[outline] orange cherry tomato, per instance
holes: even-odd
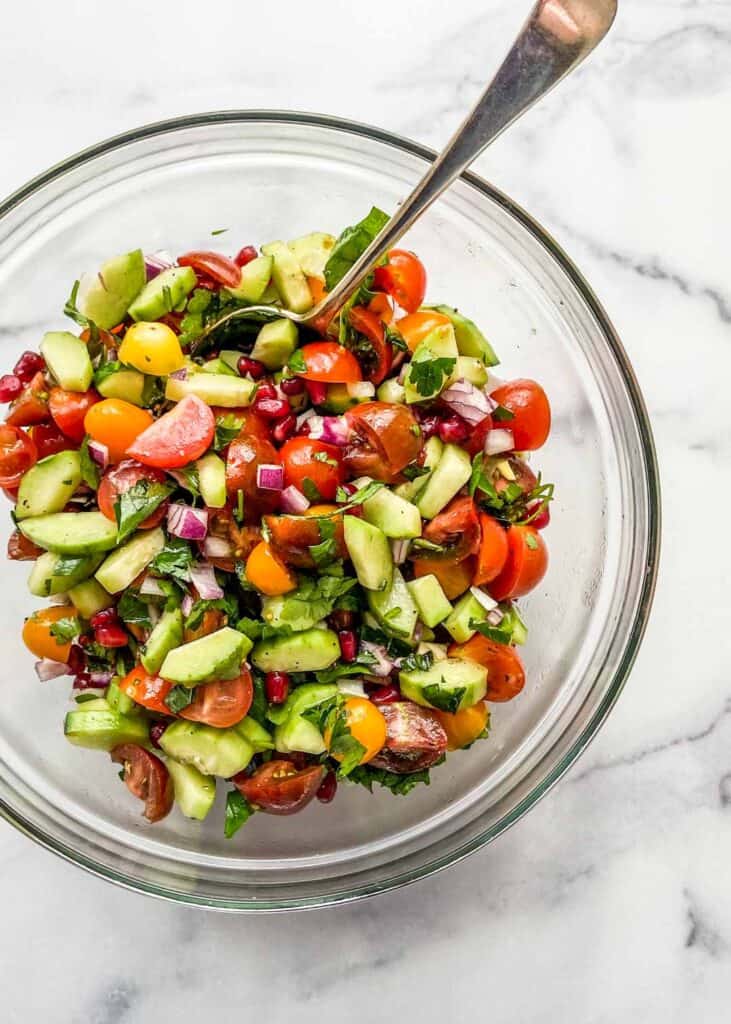
[[[344,706],[346,724],[351,734],[366,749],[359,763],[364,764],[373,759],[385,745],[387,734],[387,725],[385,717],[377,707],[366,698],[360,697],[351,697],[346,700]],[[341,761],[343,756],[336,751],[331,751],[333,758]],[[325,741],[329,747],[330,741],[329,731],[326,731]]]
[[[491,393],[491,397],[514,415],[513,419],[504,423],[505,427],[513,433],[515,449],[519,451],[534,450],[543,446],[549,434],[551,423],[551,411],[549,401],[544,390],[537,382],[527,379],[519,379],[506,383]]]
[[[212,251],[191,251],[179,257],[177,262],[179,266],[189,266],[227,288],[237,288],[241,279],[241,270],[235,262],[227,257]]]
[[[127,452],[129,456],[146,465],[166,469],[180,468],[201,457],[213,442],[215,431],[215,419],[210,407],[196,396],[188,395],[140,434],[130,446]]]
[[[38,455],[36,446],[31,436],[17,427],[7,424],[0,424],[0,486],[10,488],[16,487],[25,473],[36,463]]]
[[[28,426],[45,422],[49,417],[49,395],[43,372],[39,371],[23,389],[20,395],[13,402],[5,421],[12,426]]]
[[[295,577],[291,574],[287,568],[273,552],[268,542],[262,540],[251,552],[246,563],[246,579],[262,593],[268,596],[275,596],[283,594],[295,589],[297,585]]]
[[[436,716],[442,725],[447,735],[448,744],[446,748],[450,751],[461,749],[470,745],[484,732],[488,721],[488,709],[483,700],[476,704],[452,714],[447,712],[435,711]]]
[[[393,319],[394,313],[392,301],[384,292],[377,292],[368,304],[368,310],[376,314],[384,324],[390,325]]]
[[[80,444],[83,439],[85,430],[84,424],[86,415],[93,406],[100,401],[100,396],[93,388],[83,393],[67,391],[55,386],[50,392],[49,401],[49,409],[52,417],[56,424],[65,435]]]
[[[477,662],[485,667],[488,673],[486,700],[492,702],[507,702],[521,692],[525,684],[525,672],[520,658],[513,647],[492,641],[478,633],[463,645],[454,644],[449,647],[448,652],[449,657],[466,658]]]
[[[403,338],[410,352],[414,352],[420,343],[437,327],[450,323],[449,318],[443,314],[433,310],[422,310],[407,315],[395,322],[395,328]]]
[[[148,674],[142,665],[138,665],[127,674],[119,683],[120,690],[137,703],[152,711],[171,716],[173,713],[164,702],[166,697],[175,684],[158,676]]]
[[[308,380],[329,383],[354,383],[362,380],[362,375],[358,361],[354,355],[337,342],[323,341],[306,344],[300,349],[301,355],[306,367],[305,371],[298,374]]]
[[[335,499],[337,489],[344,481],[344,468],[342,462],[341,450],[336,446],[306,437],[296,437],[287,441],[282,447],[279,453],[284,470],[284,486],[294,485],[310,499],[312,485],[324,501],[331,501]]]
[[[314,304],[316,305],[320,303],[327,294],[324,281],[320,278],[307,276],[307,282],[312,298]]]
[[[184,627],[184,642],[188,643],[214,632],[223,627],[224,623],[224,613],[218,609],[206,609],[199,624],[193,630],[189,627]]]
[[[481,538],[474,580],[474,586],[480,586],[490,583],[499,575],[506,563],[509,549],[507,531],[496,519],[484,512],[480,512]]]
[[[412,252],[393,248],[388,255],[388,262],[383,266],[377,267],[374,272],[374,283],[376,288],[390,294],[395,302],[409,313],[415,313],[423,303],[426,289],[426,272],[422,263]]]
[[[370,347],[363,352],[359,347],[359,361],[367,378],[376,386],[383,381],[391,367],[393,356],[393,350],[391,344],[385,340],[383,323],[378,314],[369,308],[355,306],[350,310],[349,317],[351,326],[360,334],[366,338]]]
[[[84,422],[85,431],[88,435],[108,448],[110,461],[118,464],[124,459],[128,448],[153,422],[153,417],[149,411],[138,407],[121,399],[111,398],[96,402],[85,415]]]
[[[197,686],[191,703],[180,711],[180,717],[218,728],[228,728],[234,726],[247,715],[253,699],[253,684],[251,674],[245,668],[238,677],[228,680],[218,680]]]
[[[526,594],[537,586],[545,576],[548,566],[548,549],[540,532],[531,526],[512,525],[507,532],[508,548],[508,556],[502,571],[489,585],[490,594],[497,600],[515,599]]]
[[[414,574],[416,578],[432,574],[436,576],[447,598],[453,600],[463,594],[473,582],[475,558],[468,558],[461,562],[454,564],[441,560],[420,559],[414,562]]]
[[[51,632],[52,625],[62,619],[75,617],[75,610],[67,606],[54,606],[34,612],[25,622],[22,631],[22,638],[27,648],[38,658],[45,658],[60,662],[67,662],[70,654],[71,642],[57,639]]]

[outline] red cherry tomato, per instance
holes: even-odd
[[[543,388],[533,380],[519,379],[507,383],[491,393],[492,398],[513,414],[514,418],[503,425],[513,433],[516,450],[522,451],[539,449],[545,442],[550,432],[551,420],[551,411],[549,401]]]
[[[241,270],[234,261],[220,254],[210,251],[191,251],[178,258],[178,265],[183,266],[190,266],[195,270],[207,276],[219,284],[229,288],[235,288],[239,285],[241,278]]]
[[[394,482],[402,470],[419,456],[422,446],[422,434],[413,413],[404,405],[375,401],[358,405],[345,414],[354,434],[350,443],[344,450],[345,464],[353,476],[367,475],[388,483]]]
[[[44,551],[27,538],[18,530],[14,530],[9,537],[7,547],[7,555],[8,559],[21,561],[36,560]]]
[[[426,271],[420,260],[413,253],[395,248],[389,252],[387,265],[376,267],[374,274],[374,284],[377,289],[387,292],[397,304],[409,313],[415,313],[423,303],[426,289]]]
[[[152,711],[168,715],[173,714],[164,701],[174,684],[157,676],[148,674],[142,665],[138,666],[129,672],[119,684],[120,690],[137,703]]]
[[[22,477],[36,462],[38,457],[36,446],[29,434],[7,423],[0,425],[0,486],[4,487],[13,488],[19,484]]]
[[[124,781],[132,794],[145,802],[144,816],[151,822],[159,821],[167,815],[172,808],[174,800],[173,784],[167,769],[161,760],[137,744],[127,743],[119,745],[111,750],[110,755],[113,762],[122,764],[124,768]]]
[[[218,680],[195,687],[193,702],[180,711],[180,716],[191,721],[200,722],[213,727],[226,728],[236,725],[247,715],[253,699],[253,685],[252,678],[248,670],[244,669],[241,675],[232,680]]]
[[[447,651],[450,657],[465,658],[478,662],[488,670],[488,687],[485,699],[492,702],[506,702],[521,692],[525,684],[525,672],[520,658],[513,647],[492,641],[478,633],[463,645],[452,644]]]
[[[6,422],[14,426],[28,426],[45,422],[49,419],[48,392],[43,372],[38,371],[24,388],[19,397],[12,403]]]
[[[526,594],[537,586],[544,577],[548,567],[548,552],[546,544],[541,534],[531,526],[512,525],[507,531],[508,547],[508,555],[507,560],[501,572],[489,585],[489,593],[497,600],[515,599]]]
[[[278,815],[289,815],[302,810],[314,797],[325,775],[325,767],[316,764],[298,771],[293,762],[277,759],[269,762],[261,767],[249,777],[241,773],[232,780],[244,797],[263,812]]]
[[[253,435],[247,436],[242,434],[229,444],[226,456],[226,485],[228,493],[235,501],[240,490],[244,495],[244,512],[248,522],[258,522],[262,514],[273,510],[279,504],[279,496],[277,492],[261,490],[257,487],[257,468],[263,464],[279,464],[279,454],[269,440]]]
[[[270,543],[273,550],[286,564],[300,568],[312,568],[315,564],[309,549],[323,541],[317,516],[303,517],[287,515],[265,516],[265,523],[270,535]],[[328,518],[335,524],[334,542],[336,558],[344,558],[347,554],[344,541],[343,515],[335,515]]]
[[[489,414],[486,418],[471,428],[469,437],[462,445],[472,457],[483,450],[486,437],[488,432],[493,428],[494,424]]]
[[[354,355],[337,342],[322,341],[308,344],[302,347],[300,351],[306,367],[305,371],[298,374],[308,380],[326,383],[354,383],[362,380],[362,375],[358,361]]]
[[[455,565],[478,551],[480,544],[480,522],[476,506],[471,498],[465,496],[456,498],[426,526],[423,534],[425,539],[446,549],[443,555],[436,552],[425,551],[425,555],[432,560],[447,560]]]
[[[68,391],[55,386],[50,392],[49,407],[52,418],[63,433],[72,440],[80,444],[83,440],[85,431],[84,424],[85,417],[90,408],[101,400],[99,395],[93,388],[83,393]]]
[[[97,502],[100,510],[109,520],[116,521],[114,506],[120,495],[131,489],[135,484],[142,480],[160,483],[164,483],[166,479],[164,472],[140,464],[128,458],[116,466],[106,470],[100,482],[97,494]],[[150,529],[159,525],[166,513],[168,503],[165,501],[149,516],[140,524],[139,529]]]
[[[42,423],[31,426],[30,433],[37,448],[39,460],[65,450],[74,450],[76,446],[54,423]]]
[[[383,323],[378,315],[370,309],[364,307],[356,306],[350,310],[349,319],[353,328],[367,339],[370,345],[370,351],[363,353],[359,350],[359,359],[365,375],[376,387],[383,381],[391,367],[393,356],[393,350],[391,344],[385,340]]]
[[[380,705],[380,710],[386,720],[387,734],[384,749],[369,763],[374,767],[400,774],[407,774],[430,767],[447,751],[447,735],[435,712],[408,701],[397,701]]]
[[[338,447],[304,437],[295,437],[286,442],[280,450],[280,455],[284,469],[284,478],[285,486],[294,485],[311,500],[318,500],[317,496],[307,492],[314,486],[320,497],[326,501],[334,501],[338,487],[344,482],[344,473],[341,452]]]
[[[127,452],[129,456],[146,465],[165,469],[180,468],[201,457],[212,443],[215,431],[215,418],[209,406],[196,396],[187,395],[176,406],[157,420],[137,437]]]

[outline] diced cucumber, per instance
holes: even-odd
[[[368,591],[367,598],[369,607],[383,629],[391,635],[407,639],[411,638],[415,628],[418,616],[417,608],[401,573],[398,568],[394,566],[392,582],[388,589],[383,591]]]
[[[56,570],[62,562],[66,561],[63,556],[50,552],[45,552],[35,561],[28,580],[28,586],[31,594],[40,597],[46,597],[66,592],[91,576],[102,560],[103,555],[92,555],[78,559],[71,573],[58,574]],[[62,568],[69,568],[68,564]]]
[[[82,480],[80,458],[78,451],[62,451],[41,460],[25,473],[20,483],[15,511],[16,521],[31,517],[61,512]]]
[[[235,678],[240,674],[242,662],[253,645],[247,636],[226,625],[212,633],[176,647],[168,652],[158,672],[162,678],[188,686],[194,686],[200,683],[218,679],[228,679]]]
[[[195,272],[192,267],[171,267],[163,271],[147,283],[129,307],[128,314],[136,321],[155,321],[173,310],[196,286],[197,280]]]
[[[238,375],[235,368],[232,368],[226,361],[219,357],[206,361],[200,368],[200,372],[206,373],[237,377]]]
[[[108,375],[95,386],[104,398],[116,398],[130,403],[137,406],[143,407],[147,404],[153,378],[147,376],[136,369],[124,368]]]
[[[436,661],[428,670],[402,670],[399,674],[400,688],[403,696],[421,705],[452,713],[472,706],[484,698],[487,687],[487,671],[482,665],[467,659],[449,658],[445,660]]]
[[[81,617],[88,620],[100,611],[110,607],[113,603],[113,599],[95,579],[87,579],[68,589],[68,596]],[[95,570],[99,562],[99,558],[91,560]]]
[[[336,661],[340,653],[340,648],[337,636],[332,630],[313,628],[284,637],[259,641],[254,647],[251,658],[254,665],[265,672],[271,671],[296,672],[317,671],[327,668]]]
[[[392,404],[404,404],[406,400],[406,394],[404,386],[395,378],[389,378],[382,383],[378,388],[377,393],[377,398],[382,401]]]
[[[358,404],[358,400],[349,394],[347,384],[328,384],[325,402],[320,407],[323,412],[334,415],[341,415],[349,409]]]
[[[416,506],[400,497],[387,488],[382,487],[372,497],[363,503],[363,514],[366,521],[379,528],[387,537],[397,539],[408,539],[421,536],[422,530],[421,514]]]
[[[220,374],[193,373],[185,379],[167,377],[165,394],[166,400],[178,402],[188,395],[194,395],[209,405],[230,408],[248,406],[253,398],[257,385],[252,379]]]
[[[200,494],[206,506],[210,508],[224,508],[227,498],[225,464],[219,456],[212,452],[195,462],[198,475]]]
[[[45,334],[40,346],[40,350],[50,372],[61,388],[69,391],[84,392],[89,389],[93,376],[93,369],[87,346],[80,338],[69,332],[57,331]]]
[[[299,334],[297,327],[291,320],[284,318],[265,323],[260,329],[251,352],[251,358],[259,361],[271,371],[280,369],[285,366],[290,357],[297,347]]]
[[[221,350],[218,357],[233,371],[238,374],[238,363],[244,353],[237,350]]]
[[[131,584],[134,580],[160,552],[165,544],[165,535],[160,528],[137,532],[129,541],[106,558],[95,574],[97,581],[111,594],[119,593]]]
[[[471,620],[483,621],[485,617],[485,609],[469,590],[459,599],[449,617],[444,621],[444,626],[457,643],[466,643],[477,631],[470,626]]]
[[[332,699],[338,692],[337,685],[305,684],[296,688],[287,700],[283,707],[269,713],[276,723],[274,738],[275,750],[284,753],[298,751],[318,755],[324,752],[326,748],[324,738],[315,725],[302,717],[304,712]]]
[[[138,249],[112,258],[103,263],[98,273],[85,273],[81,278],[76,298],[76,304],[79,311],[100,328],[109,330],[122,322],[130,305],[144,287],[146,282],[146,272],[142,250]]]
[[[429,307],[441,313],[449,318],[454,328],[456,340],[460,355],[475,357],[479,359],[488,366],[498,365],[499,361],[491,345],[473,321],[464,316],[452,307],[443,304]]]
[[[118,712],[123,715],[130,715],[134,716],[142,713],[142,707],[121,690],[117,682],[113,679],[105,691],[104,698],[112,710]]]
[[[149,740],[148,722],[144,716],[125,715],[113,709],[104,701],[106,708],[97,706],[100,702],[94,701],[92,709],[88,705],[81,705],[78,710],[67,713],[64,724],[64,734],[72,744],[88,748],[108,751],[123,743],[147,744]]]
[[[216,784],[214,778],[203,774],[192,764],[185,764],[169,757],[166,761],[166,766],[173,781],[175,800],[184,816],[192,819],[201,821],[205,819],[214,803],[216,794]]]
[[[393,559],[391,549],[387,539],[383,532],[375,526],[355,516],[344,515],[344,537],[346,546],[360,584],[368,590],[379,591],[386,590],[390,585],[393,573]]]
[[[337,239],[332,235],[321,232],[314,232],[290,241],[288,245],[298,262],[304,274],[308,277],[313,277],[324,280],[324,269]]]
[[[425,488],[433,471],[436,467],[441,457],[444,446],[442,442],[437,436],[432,436],[425,445],[425,455],[423,467],[427,472],[411,481],[398,485],[395,489],[396,494],[408,501],[415,501],[420,494]]]
[[[268,750],[274,749],[274,740],[270,733],[261,725],[253,719],[247,716],[238,723],[234,727],[251,745],[255,753],[259,753]]]
[[[472,467],[470,457],[463,449],[448,443],[443,449],[441,457],[436,467],[430,476],[425,487],[416,500],[416,504],[424,518],[433,519],[455,496],[471,477]]]
[[[404,380],[405,398],[408,404],[429,401],[436,397],[454,378],[454,372],[458,351],[453,327],[449,324],[440,324],[431,331],[423,341],[419,343],[413,354]],[[416,382],[420,382],[419,364],[432,363],[436,360],[447,360],[444,371],[434,374],[433,386],[427,387],[420,383],[419,387]]]
[[[179,607],[165,611],[155,625],[144,647],[141,657],[141,662],[146,671],[152,675],[156,675],[169,652],[183,643],[183,622],[182,613]]]
[[[204,775],[230,778],[245,768],[253,755],[253,748],[243,736],[234,728],[217,728],[181,719],[172,723],[162,735],[159,742],[164,752],[179,762],[192,765]]]
[[[410,581],[407,585],[410,593],[417,607],[421,621],[431,628],[446,619],[452,613],[452,606],[445,594],[436,576],[430,574]]]
[[[462,379],[481,389],[487,384],[488,376],[487,368],[481,359],[470,356],[459,356],[456,365],[454,375],[455,380]]]
[[[294,312],[302,313],[311,308],[313,304],[311,293],[304,274],[294,254],[283,241],[274,241],[262,247],[262,254],[273,257],[272,278],[283,303],[286,307]]]
[[[236,298],[252,303],[258,303],[262,298],[272,275],[273,257],[264,255],[253,259],[241,269],[241,275],[239,284],[236,288],[228,289]]]
[[[98,511],[91,512],[61,512],[39,516],[19,522],[18,526],[22,533],[40,547],[61,554],[89,554],[111,550],[117,544],[117,525]]]

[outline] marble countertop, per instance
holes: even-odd
[[[465,1020],[470,1013],[498,1024],[727,1021],[731,979],[731,714],[726,587],[731,561],[725,521],[731,498],[728,380],[731,376],[731,289],[727,232],[731,217],[731,5],[725,0],[623,0],[614,33],[586,67],[480,161],[477,168],[539,217],[578,262],[610,312],[636,368],[653,419],[664,484],[664,552],[654,614],[630,683],[602,733],[561,784],[501,840],[454,869],[385,897],[330,911],[256,918],[217,915],[160,903],[112,887],[53,857],[6,826],[0,826],[0,998],[6,1023],[135,1024],[193,1019],[340,1020]],[[328,112],[377,123],[434,146],[444,143],[519,25],[525,5],[514,0],[412,0],[351,5],[315,0],[274,9],[222,0],[212,8],[170,0],[128,0],[116,14],[86,0],[25,0],[4,12],[0,46],[1,142],[0,193],[6,194],[54,162],[97,140],[145,122],[193,111],[237,107],[287,107]]]

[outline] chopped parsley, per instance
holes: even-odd
[[[238,437],[241,431],[244,421],[243,417],[231,412],[217,418],[215,428],[214,450],[219,451],[227,446]]]
[[[189,543],[181,538],[169,537],[166,541],[164,548],[153,560],[150,566],[151,571],[158,575],[170,577],[175,580],[185,583],[189,582],[190,576],[190,568],[195,560]]]
[[[99,468],[92,458],[89,452],[89,437],[85,436],[79,450],[81,474],[83,480],[88,486],[94,490],[98,488],[101,474]]]
[[[290,357],[288,361],[288,368],[296,374],[306,372],[307,368],[301,349],[297,349]]]
[[[115,515],[118,527],[118,539],[120,543],[127,537],[167,499],[174,489],[169,485],[145,479],[140,479],[131,488],[119,495],[114,504]]]
[[[331,291],[364,252],[390,219],[388,215],[376,207],[372,207],[367,216],[355,225],[345,228],[334,245],[324,269],[326,290]]]
[[[58,645],[62,645],[74,639],[80,632],[80,626],[78,618],[71,616],[59,619],[50,625],[50,633],[55,639]]]
[[[194,697],[194,688],[176,685],[168,693],[164,699],[165,705],[175,714],[191,704]]]
[[[254,812],[254,808],[252,806],[239,791],[234,789],[228,792],[226,802],[224,832],[225,838],[231,838],[248,820]]]
[[[448,357],[439,357],[431,359],[412,360],[406,381],[423,397],[431,397],[439,393],[454,370],[456,359]]]

